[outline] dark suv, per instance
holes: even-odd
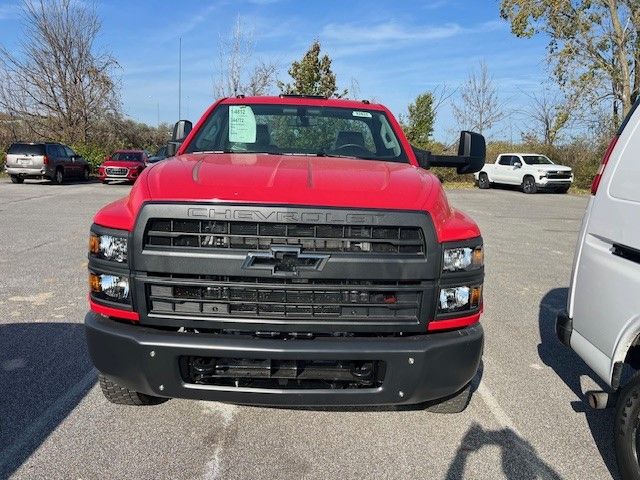
[[[12,144],[8,150],[5,168],[13,183],[22,183],[25,178],[36,179],[47,178],[59,184],[63,183],[66,178],[73,177],[88,180],[90,172],[90,167],[87,161],[66,145],[58,143],[27,143],[21,142]]]

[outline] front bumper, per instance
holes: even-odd
[[[100,169],[98,175],[99,180],[103,181],[107,180],[116,181],[126,181],[133,182],[138,178],[139,174],[138,170],[132,169],[128,169],[127,173],[123,175],[113,175],[107,174],[105,170]]]
[[[86,333],[91,358],[97,369],[118,383],[133,390],[153,396],[210,400],[257,405],[302,405],[313,406],[414,404],[446,397],[462,389],[477,373],[483,350],[483,331],[479,323],[457,331],[403,337],[359,337],[343,338],[321,337],[309,340],[278,340],[226,335],[179,333],[160,330],[119,322],[89,311],[85,318]],[[385,362],[386,368],[381,386],[374,388],[346,389],[292,389],[256,388],[194,384],[185,382],[178,361],[184,356],[292,360],[372,360]]]
[[[569,187],[573,182],[573,176],[569,178],[552,178],[542,177],[538,179],[537,183],[539,187],[544,188],[554,188]]]

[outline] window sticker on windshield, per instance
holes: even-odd
[[[358,117],[371,118],[372,116],[370,112],[362,111],[353,111],[352,114],[353,116]]]
[[[254,113],[250,106],[244,105],[233,105],[229,107],[229,141],[236,143],[256,143],[256,121]]]

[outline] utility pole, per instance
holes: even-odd
[[[179,87],[178,98],[178,120],[182,119],[181,118],[181,50],[182,38],[180,35],[179,40],[179,82],[178,89]]]

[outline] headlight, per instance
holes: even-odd
[[[91,293],[97,298],[122,303],[129,303],[129,281],[128,277],[119,275],[89,273],[89,281]]]
[[[438,313],[443,314],[458,312],[467,310],[471,311],[479,307],[481,302],[482,286],[460,286],[456,287],[441,288],[438,303]]]
[[[121,263],[127,263],[127,238],[105,234],[98,234],[91,231],[89,242],[89,249],[90,253],[100,258]]]
[[[478,246],[474,248],[467,247],[448,248],[444,250],[443,261],[443,270],[449,272],[469,270],[479,268],[483,266],[484,259],[483,246]]]

